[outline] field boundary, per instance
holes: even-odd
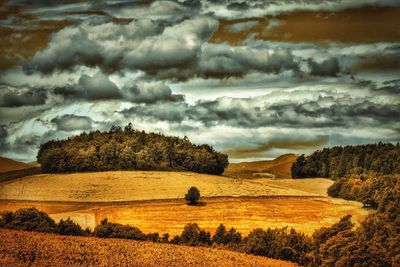
[[[175,203],[179,205],[185,205],[186,203],[183,198],[157,199],[140,200],[122,201],[98,202],[69,201],[64,201],[28,200],[6,199],[0,199],[0,203],[31,203],[33,206],[35,203],[40,204],[56,204],[91,205],[100,206],[119,205],[124,206],[122,205],[161,204],[168,204]],[[274,199],[289,199],[287,198],[296,199],[311,199],[318,200],[324,202],[330,202],[331,198],[324,196],[283,196],[285,195],[271,196],[266,195],[264,196],[221,196],[201,197],[200,202],[201,203],[208,200],[212,202],[216,202],[230,200],[234,201],[237,200],[251,200]],[[354,201],[346,201],[349,202],[356,202]]]
[[[41,167],[30,167],[32,168],[20,169],[22,170],[17,170],[1,173],[0,174],[0,183],[24,177],[43,173]]]

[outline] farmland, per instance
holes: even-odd
[[[270,179],[265,178],[253,179],[235,179],[227,177],[186,172],[131,171],[114,171],[110,172],[79,173],[65,174],[40,174],[0,184],[0,193],[1,199],[16,200],[45,201],[94,202],[116,202],[159,199],[171,199],[182,198],[190,186],[197,186],[204,197],[229,196],[233,197],[248,196],[313,196],[326,194],[315,194],[292,188],[288,186],[282,186],[270,183]],[[326,185],[322,185],[326,193]]]
[[[145,242],[140,242],[131,240],[111,239],[103,239],[83,237],[67,237],[48,234],[6,230],[0,230],[0,266],[74,266],[78,265],[103,266],[119,265],[126,266],[205,266],[258,266],[296,266],[295,264],[288,262],[222,250],[196,247],[191,247]]]

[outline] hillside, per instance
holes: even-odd
[[[82,264],[92,266],[111,266],[115,265],[130,266],[279,266],[283,267],[288,266],[296,266],[294,263],[222,250],[199,247],[191,247],[145,242],[140,242],[131,240],[111,239],[101,239],[90,237],[78,237],[60,236],[48,234],[27,232],[8,230],[0,230],[0,266],[74,266]]]
[[[262,177],[287,178],[291,178],[291,169],[292,165],[297,159],[298,155],[292,154],[285,154],[280,156],[273,160],[257,161],[252,162],[230,163],[224,173],[224,175],[232,177],[249,178]]]
[[[31,165],[20,162],[10,159],[2,157],[0,157],[0,173],[8,172],[11,171],[24,169],[33,167]]]
[[[98,202],[115,202],[158,199],[171,199],[182,198],[190,186],[198,186],[203,197],[231,196],[235,197],[244,196],[314,196],[319,195],[300,190],[269,184],[269,179],[236,179],[220,176],[193,173],[189,172],[168,172],[146,171],[115,171],[113,172],[77,173],[67,174],[41,174],[14,180],[4,184],[0,184],[0,193],[1,199],[18,200],[49,201]]]

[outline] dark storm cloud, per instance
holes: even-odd
[[[60,117],[52,118],[51,122],[56,124],[57,128],[57,130],[64,131],[87,130],[91,130],[92,128],[92,121],[89,117],[83,116],[78,116],[71,114],[67,114]]]
[[[198,71],[201,76],[206,77],[223,77],[242,76],[247,73],[253,71],[257,71],[267,73],[279,73],[285,70],[298,70],[298,64],[289,50],[281,49],[269,50],[271,49],[258,49],[238,47],[238,48],[225,45],[207,45],[203,50],[198,66]]]
[[[118,88],[116,84],[111,81],[108,77],[102,73],[98,73],[92,77],[85,75],[82,76],[76,84],[71,84],[64,87],[56,87],[53,92],[57,95],[61,95],[67,99],[76,99],[92,101],[109,100],[119,99],[135,103],[154,103],[160,101],[174,102],[175,101],[183,101],[184,99],[183,95],[173,94],[171,89],[166,85],[159,81],[136,81],[130,85],[129,84],[123,88]]]
[[[249,5],[244,1],[242,2],[236,2],[228,4],[227,7],[229,9],[243,11],[241,10],[245,10],[249,8]]]
[[[279,103],[268,105],[265,103],[259,104],[260,98],[246,99],[236,99],[225,97],[213,101],[199,102],[194,106],[183,103],[178,103],[171,105],[161,105],[136,106],[121,112],[126,117],[135,116],[139,117],[143,116],[163,121],[180,122],[187,120],[198,121],[209,127],[222,124],[237,127],[251,128],[264,127],[315,128],[338,127],[350,127],[356,123],[359,127],[368,126],[374,126],[397,127],[394,122],[400,118],[400,104],[380,104],[371,102],[368,100],[359,101],[355,99],[335,99],[332,97],[320,97],[315,101],[310,101],[302,103]]]
[[[0,125],[0,151],[3,151],[6,147],[6,140],[5,140],[8,135],[7,130],[5,125]]]
[[[316,62],[312,59],[309,59],[308,62],[310,68],[310,72],[312,75],[321,76],[335,76],[339,73],[340,69],[338,61],[336,58],[332,58],[324,61],[320,63]]]
[[[153,103],[159,101],[173,101],[171,102],[179,101],[183,101],[185,96],[181,95],[173,94],[171,90],[168,86],[161,82],[140,82],[124,90],[125,99],[132,102],[139,103]]]
[[[122,95],[118,87],[112,82],[108,78],[108,77],[101,73],[99,73],[92,77],[84,75],[80,78],[77,84],[64,87],[55,88],[54,93],[62,95],[67,98],[73,98],[91,100],[100,100],[121,99]]]
[[[47,99],[47,94],[46,90],[39,88],[34,88],[26,90],[27,89],[9,88],[4,87],[0,89],[2,90],[0,93],[0,107],[12,107],[31,106],[44,105]]]
[[[376,87],[373,91],[376,93],[382,94],[382,93],[395,96],[395,97],[399,97],[400,95],[400,79],[398,80],[392,80],[383,82],[381,87]]]

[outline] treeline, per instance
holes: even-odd
[[[358,228],[354,229],[349,217],[345,217],[337,224],[329,228],[322,228],[316,231],[313,236],[314,241],[310,265],[315,266],[400,266],[400,144],[380,144],[355,146],[335,147],[318,151],[307,157],[302,156],[292,165],[292,174],[293,178],[310,177],[328,177],[335,180],[334,184],[328,188],[328,194],[333,197],[338,197],[350,200],[354,200],[364,203],[364,206],[372,208],[371,214],[364,220]]]
[[[96,226],[94,230],[84,229],[70,219],[62,220],[57,223],[45,213],[40,211],[35,208],[28,208],[26,209],[20,209],[15,212],[7,211],[0,212],[0,228],[29,231],[43,232],[63,235],[78,236],[92,236],[102,238],[117,238],[166,243],[194,246],[204,246],[223,247],[232,250],[279,259],[283,259],[300,263],[305,263],[306,257],[306,253],[311,250],[311,245],[310,238],[301,233],[296,232],[294,229],[288,230],[287,228],[277,229],[255,229],[246,237],[242,238],[242,235],[233,228],[227,230],[225,226],[221,224],[213,235],[201,228],[195,223],[190,223],[185,226],[181,234],[171,238],[167,232],[161,236],[157,233],[146,234],[136,227],[132,226],[109,222],[107,219],[103,219],[100,224]]]
[[[339,146],[320,150],[306,157],[304,155],[300,156],[292,166],[291,172],[293,178],[320,177],[328,177],[334,179],[342,177],[356,168],[361,168],[365,170],[370,170],[380,174],[387,174],[400,173],[400,144],[394,145],[390,143],[385,144],[380,142],[381,143],[375,144],[348,146],[343,147]]]
[[[88,229],[83,229],[70,219],[62,220],[57,224],[46,214],[34,208],[26,209],[21,209],[15,212],[2,212],[0,218],[0,228],[56,233],[61,235],[92,236],[103,238],[121,238],[137,240],[195,246],[206,246],[219,247],[240,252],[267,257],[292,261],[305,266],[335,266],[339,267],[352,266],[400,266],[399,209],[400,205],[399,184],[384,196],[378,206],[378,211],[368,216],[361,226],[355,230],[350,215],[344,217],[337,223],[329,227],[323,227],[315,231],[311,238],[292,229],[283,228],[277,229],[254,229],[245,238],[233,228],[227,229],[222,223],[213,235],[193,223],[186,225],[181,234],[171,238],[167,233],[161,236],[157,233],[144,234],[141,230],[136,227],[109,222],[105,218],[92,232]]]
[[[364,171],[360,169],[336,181],[328,190],[330,196],[360,201],[365,205],[375,209],[361,224],[361,226],[354,231],[350,223],[334,236],[326,240],[317,251],[319,255],[317,263],[322,262],[324,266],[400,266],[400,174],[379,175],[370,171]],[[324,236],[327,234],[323,232],[319,235]]]
[[[228,165],[228,155],[217,152],[210,145],[196,145],[191,143],[187,138],[171,137],[160,134],[143,132],[133,129],[131,123],[129,125],[123,128],[114,126],[108,131],[103,132],[97,131],[88,133],[84,133],[66,140],[53,140],[41,145],[37,157],[38,162],[40,163],[44,172],[56,173],[71,172],[108,171],[115,170],[137,170],[190,171],[201,173],[217,174],[221,174]]]

